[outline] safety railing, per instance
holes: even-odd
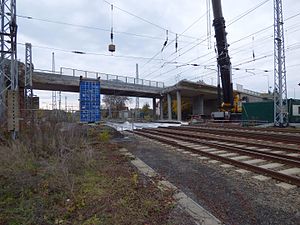
[[[261,93],[253,91],[246,89],[242,89],[241,92],[251,95],[256,96],[261,96]]]
[[[122,76],[97,72],[87,71],[64,67],[60,67],[60,74],[63,75],[74,76],[79,77],[81,76],[85,78],[89,78],[98,79],[100,76],[100,80],[105,80],[115,82],[117,83],[120,82],[128,84],[140,85],[144,86],[160,88],[164,88],[165,87],[163,82],[154,81],[142,79],[140,79],[132,77]]]

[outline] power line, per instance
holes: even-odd
[[[271,0],[266,0],[260,3],[256,6],[253,8],[248,10],[237,17],[231,21],[229,25],[227,26],[231,25],[244,17],[257,9],[265,4]],[[152,57],[154,58],[160,54],[160,52],[156,54]],[[150,75],[153,74],[153,71],[152,73],[145,75],[148,76]],[[190,49],[190,50],[193,49],[193,48],[199,46],[197,45]],[[146,64],[150,62],[152,60],[148,60],[150,61],[146,63]],[[206,37],[208,38],[204,40],[206,40],[211,37]],[[272,26],[270,28],[274,26],[272,24]],[[178,58],[177,56],[175,59]],[[260,32],[262,32],[261,30]],[[207,15],[207,12],[206,13]]]
[[[248,15],[252,12],[259,8],[271,0],[266,0],[260,3],[256,6],[253,8],[248,10],[235,18],[231,21],[229,23],[227,26],[229,26],[243,18]]]
[[[167,48],[169,46],[180,37],[192,27],[204,17],[208,12],[207,12],[202,15],[188,27],[181,33],[178,36],[176,33],[176,38],[171,41],[165,48]],[[153,59],[159,55],[160,53],[161,55],[161,51],[159,51],[159,52],[155,54],[152,58],[143,65],[142,64],[141,68],[145,67],[145,65],[149,64],[152,60]],[[195,41],[201,40],[201,38],[199,38]]]
[[[108,57],[123,58],[134,59],[147,60],[151,58],[149,58],[140,56],[124,55],[113,55],[101,53],[88,52],[75,50],[70,50],[58,48],[46,46],[33,45],[31,46],[36,48],[43,49],[58,51],[68,53],[84,55],[90,55],[101,56]],[[16,44],[25,46],[25,44],[23,43],[18,43]],[[158,61],[164,61],[161,59],[154,59]]]
[[[161,25],[156,24],[147,19],[141,17],[133,13],[119,7],[114,4],[113,3],[114,7],[114,8],[115,8],[129,15],[138,19],[155,27],[165,31],[168,30],[170,33],[177,34],[177,32],[172,31],[166,28],[161,26]],[[184,35],[183,35],[184,37],[193,39],[197,39],[198,38],[190,36]],[[110,5],[111,5],[113,4],[105,0],[102,0],[106,3]]]
[[[21,15],[17,15],[17,17],[30,20],[34,20],[43,22],[56,24],[68,26],[80,28],[93,30],[97,30],[107,32],[111,32],[111,30],[109,29],[102,28],[98,27],[83,25],[58,21],[48,19],[38,18],[30,16]],[[122,34],[125,35],[138,37],[151,39],[156,40],[163,40],[163,38],[161,37],[149,36],[151,35],[137,34],[128,32],[118,31],[114,31],[114,33]],[[185,42],[187,41],[182,41]]]

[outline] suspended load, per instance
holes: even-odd
[[[115,46],[113,42],[114,37],[113,32],[113,5],[111,5],[111,32],[110,36],[111,40],[111,44],[109,44],[108,49],[109,51],[113,53],[114,51],[115,53]]]

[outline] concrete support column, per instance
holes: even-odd
[[[156,120],[156,98],[153,98],[153,119]]]
[[[193,98],[193,115],[203,115],[204,113],[204,101],[203,96],[197,96]]]
[[[170,94],[167,94],[167,98],[168,108],[168,120],[172,120],[172,99]]]
[[[177,93],[177,120],[180,121],[182,120],[182,116],[181,105],[181,95],[180,91],[177,91],[176,95]]]
[[[161,98],[160,101],[160,119],[163,120],[163,98]]]

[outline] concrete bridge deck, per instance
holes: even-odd
[[[161,98],[162,91],[164,90],[164,83],[160,82],[153,81],[141,79],[137,79],[132,77],[127,77],[114,75],[91,72],[76,70],[72,70],[70,75],[66,75],[65,70],[61,73],[55,73],[48,71],[33,71],[33,89],[40,90],[58,91],[73,92],[79,92],[79,88],[80,76],[88,78],[96,78],[100,77],[101,81],[101,94],[108,95],[117,95],[135,97],[157,98]]]
[[[166,99],[168,104],[168,119],[172,120],[172,99],[176,99],[177,105],[177,120],[181,121],[181,108],[182,98],[191,98],[193,114],[196,115],[210,115],[211,112],[217,111],[217,87],[199,82],[192,82],[185,80],[183,80],[174,85],[169,87],[165,87],[164,84],[165,83],[141,79],[137,79],[133,77],[129,77],[92,72],[66,68],[61,68],[60,72],[41,71],[35,70],[33,73],[33,89],[40,90],[75,92],[79,92],[79,88],[80,76],[95,79],[100,77],[101,83],[101,94],[108,95],[114,95],[134,97],[138,97],[153,98],[153,112],[156,113],[156,99]],[[265,97],[259,93],[245,90],[240,90],[239,92],[241,98],[246,97],[248,102],[262,101]],[[162,120],[163,118],[163,101],[160,101],[160,114]]]

